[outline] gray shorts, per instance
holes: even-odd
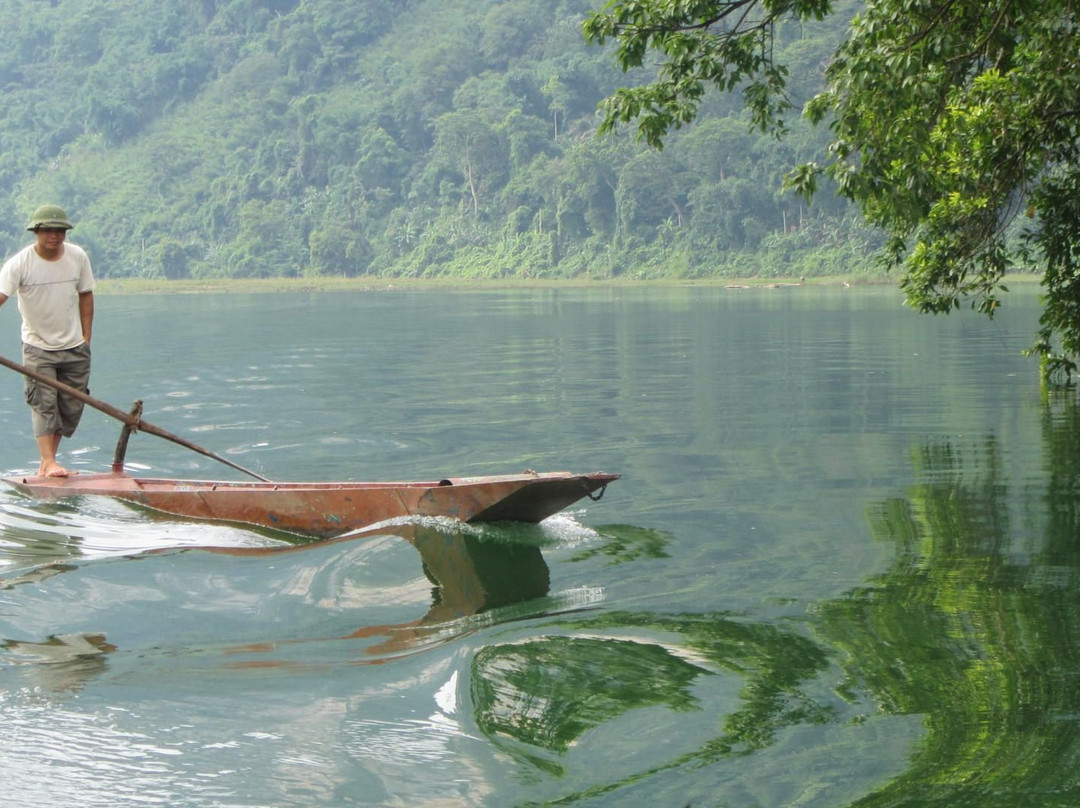
[[[82,401],[60,393],[54,388],[27,377],[24,385],[26,400],[31,409],[33,428],[36,437],[59,433],[66,437],[72,437],[78,425],[85,405]],[[91,361],[90,347],[84,344],[71,349],[50,352],[24,343],[22,352],[23,362],[26,367],[41,374],[55,379],[87,394]]]

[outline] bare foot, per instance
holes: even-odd
[[[39,472],[39,476],[55,478],[69,477],[70,473],[67,469],[57,463],[54,462],[50,464],[42,466]]]

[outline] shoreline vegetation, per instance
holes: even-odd
[[[106,278],[97,280],[95,292],[104,295],[249,293],[420,291],[430,290],[451,291],[470,291],[504,289],[707,287],[733,290],[774,288],[882,286],[895,285],[896,279],[889,276],[851,275],[807,278],[798,280],[787,278],[734,278],[724,277],[685,279],[516,279],[402,278],[373,276],[353,277],[210,279],[186,279]],[[1035,284],[1041,279],[1041,275],[1026,273],[1006,276],[1005,286]]]
[[[736,279],[726,278],[683,280],[675,279],[637,280],[539,279],[384,278],[375,276],[357,277],[323,277],[317,278],[201,279],[167,280],[120,278],[97,279],[95,292],[101,294],[169,294],[330,292],[353,291],[466,291],[508,289],[703,287],[739,289],[871,285],[888,285],[891,279],[816,278],[803,280],[758,278]]]

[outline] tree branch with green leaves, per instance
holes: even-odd
[[[1080,166],[1078,159],[1080,94],[1080,23],[1069,0],[870,0],[860,7],[824,72],[822,91],[805,105],[803,112],[812,122],[829,127],[831,143],[821,162],[794,167],[786,184],[810,199],[824,176],[834,181],[840,194],[856,202],[867,220],[889,236],[881,259],[888,268],[901,272],[900,284],[912,306],[921,312],[944,313],[966,304],[990,316],[998,309],[1006,271],[1040,271],[1045,291],[1043,312],[1032,353],[1040,357],[1045,376],[1070,378],[1080,356]],[[668,133],[694,120],[707,89],[742,90],[752,125],[781,136],[792,101],[786,96],[787,69],[775,59],[778,32],[783,24],[819,21],[853,7],[828,0],[612,0],[583,25],[589,42],[616,41],[615,61],[625,71],[642,68],[651,52],[661,60],[654,81],[618,91],[603,104],[604,132],[636,120],[640,137],[659,148]]]
[[[787,76],[786,68],[774,60],[773,45],[776,25],[789,17],[822,19],[830,10],[830,0],[734,0],[725,3],[714,0],[612,0],[603,11],[590,16],[582,26],[587,40],[598,45],[614,40],[616,62],[624,72],[642,67],[651,50],[663,55],[659,78],[650,84],[621,89],[604,102],[601,132],[610,132],[620,124],[637,120],[640,134],[650,145],[661,149],[665,134],[695,119],[701,99],[711,85],[729,92],[741,86],[754,124],[762,129],[783,133],[783,114],[791,105],[784,92]]]

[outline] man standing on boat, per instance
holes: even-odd
[[[88,255],[81,247],[65,242],[67,231],[73,227],[62,208],[49,204],[36,209],[27,228],[35,234],[35,241],[11,257],[0,269],[0,306],[16,294],[22,319],[22,357],[24,366],[87,393],[91,361],[90,346],[94,309],[94,280]],[[40,455],[39,476],[64,477],[71,473],[56,461],[61,438],[73,436],[81,416],[84,403],[27,377],[25,384],[26,399],[31,409],[34,432]]]

